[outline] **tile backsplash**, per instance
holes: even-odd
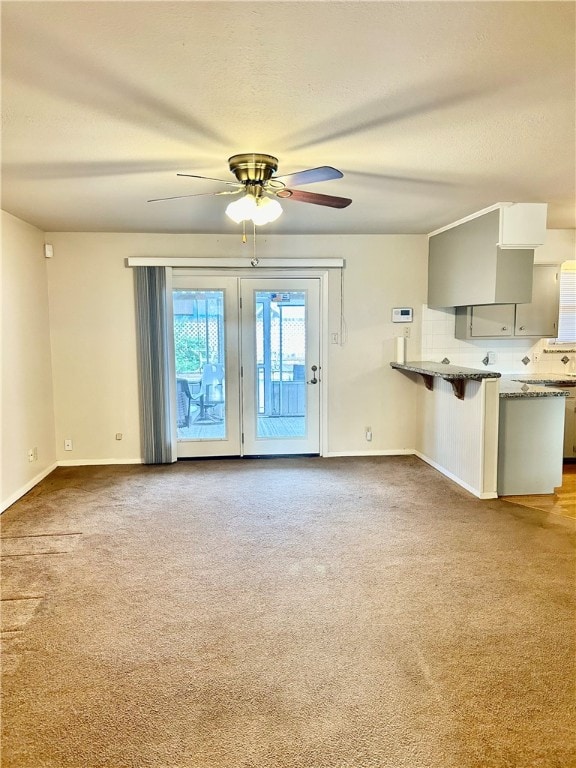
[[[455,338],[455,310],[451,308],[432,309],[423,304],[422,309],[421,360],[439,362],[446,358],[453,364],[484,370],[492,370],[504,373],[576,373],[576,352],[573,346],[559,354],[543,352],[549,347],[545,339],[525,339],[464,341]],[[484,361],[489,352],[493,353],[493,362],[486,365]],[[408,348],[408,359],[415,359],[416,355]],[[565,364],[561,359],[565,357],[569,359]]]

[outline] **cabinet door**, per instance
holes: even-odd
[[[481,305],[472,307],[471,316],[471,330],[470,335],[472,338],[481,337],[488,337],[492,338],[501,337],[510,337],[513,335],[514,323],[514,311],[515,305],[511,304],[493,304],[491,305]]]
[[[565,418],[564,441],[564,458],[572,458],[576,457],[576,394],[574,388],[568,389],[569,397],[565,399]]]
[[[559,295],[559,269],[557,265],[535,265],[534,269],[532,302],[527,304],[516,304],[515,335],[554,338],[558,333]]]

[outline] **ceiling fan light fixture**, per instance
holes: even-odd
[[[250,220],[256,225],[262,225],[276,220],[283,213],[282,208],[279,202],[266,197],[257,197],[250,193],[239,199],[229,204],[226,209],[226,213],[235,223]]]
[[[258,207],[254,195],[248,194],[229,204],[226,209],[226,215],[236,223],[240,223],[243,221],[252,219],[252,218]]]
[[[260,225],[273,222],[279,218],[283,211],[282,207],[278,201],[263,196],[262,198],[258,199],[256,209],[252,215],[252,220],[256,225]]]

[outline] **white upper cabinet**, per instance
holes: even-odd
[[[535,248],[544,244],[546,233],[547,204],[534,203],[501,204],[500,213],[500,235],[498,245],[503,248]]]
[[[428,306],[435,308],[474,305],[530,302],[532,298],[532,270],[534,259],[534,249],[545,241],[547,205],[538,203],[500,203],[434,232],[429,235],[429,265]]]

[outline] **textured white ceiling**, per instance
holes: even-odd
[[[269,233],[424,233],[499,201],[549,202],[549,228],[575,227],[575,2],[218,2],[2,2],[3,209],[47,231],[105,231],[231,233],[239,230],[224,214],[228,198],[207,196],[150,204],[148,198],[219,191],[221,184],[177,177],[176,170],[230,180],[227,157],[238,152],[264,152],[279,157],[279,174],[330,164],[344,172],[341,180],[305,186],[306,190],[353,198],[350,208],[338,210],[292,201],[283,201],[284,215],[265,229]]]

